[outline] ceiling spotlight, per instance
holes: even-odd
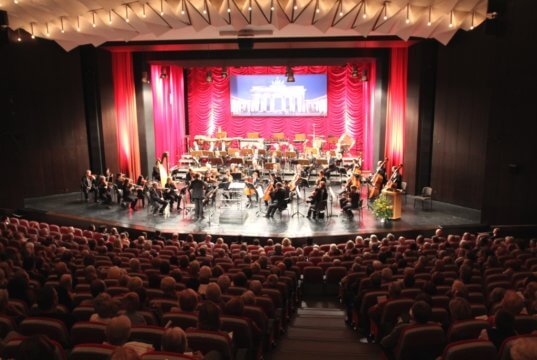
[[[44,24],[46,25],[46,36],[49,37],[50,37],[50,35],[48,23]]]
[[[473,30],[474,28],[474,23],[475,11],[472,11],[471,22],[470,30]]]
[[[367,4],[365,0],[362,1],[363,7],[363,14],[362,16],[364,19],[367,18]]]
[[[252,7],[250,5],[248,8],[248,11],[251,11],[252,9]]]
[[[316,10],[316,13],[320,13],[320,9],[318,7]]]
[[[298,8],[298,6],[296,4],[294,7],[294,10],[297,10]]]
[[[208,83],[212,83],[213,79],[211,70],[208,70],[207,73],[206,78],[206,82]]]
[[[129,14],[128,9],[129,9],[128,5],[125,5],[125,15],[126,15],[125,20],[128,24],[129,21]]]
[[[428,21],[427,26],[431,26],[432,9],[432,6],[429,6],[428,17]]]
[[[163,16],[164,14],[163,0],[161,0],[160,3],[160,15]]]
[[[387,2],[384,2],[384,14],[383,19],[386,20],[387,20],[388,16],[387,18]]]
[[[231,9],[229,8],[227,8],[227,12],[230,13],[231,11]]]
[[[110,9],[109,14],[109,24],[112,24],[112,12]]]
[[[147,84],[149,84],[150,83],[149,76],[147,71],[142,71],[142,80],[141,78],[142,83]]]
[[[145,4],[142,4],[142,15],[145,19],[146,15]]]
[[[79,32],[81,31],[80,22],[80,18],[81,17],[77,16],[77,31]]]
[[[453,11],[450,12],[450,17],[449,28],[452,28],[453,26]]]
[[[225,66],[222,67],[222,71],[221,75],[223,79],[227,78],[228,76],[227,67]]]
[[[96,25],[95,16],[95,12],[96,11],[92,12],[92,27],[94,27],[95,29]]]
[[[272,11],[274,11],[274,7],[273,6],[269,9]]]
[[[291,66],[287,66],[286,71],[287,82],[295,82],[294,74]]]
[[[20,29],[18,29],[18,35],[17,40],[18,42],[22,42],[21,33],[20,34]]]
[[[363,82],[369,81],[368,80],[368,73],[367,69],[363,69],[362,72],[360,80]]]
[[[32,23],[30,23],[31,29],[31,38],[34,39],[35,39],[34,30],[34,24]]]
[[[168,76],[168,71],[167,67],[163,66],[161,67],[161,71],[160,78],[162,79],[166,79]]]
[[[65,33],[63,19],[63,17],[60,17],[61,27],[61,33]]]
[[[352,67],[351,77],[355,78],[358,77],[359,74],[356,65],[353,64]]]

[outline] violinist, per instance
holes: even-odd
[[[343,212],[350,218],[348,219],[352,219],[354,215],[352,211],[352,209],[358,209],[360,206],[360,194],[358,191],[358,187],[354,186],[351,186],[350,191],[347,196],[341,199],[340,200],[340,205],[342,209],[342,213]]]
[[[322,182],[326,183],[327,181],[326,176],[325,178],[325,173],[322,169],[320,172],[319,170],[318,176],[316,180],[316,186],[319,186],[321,182]]]
[[[156,206],[154,208],[153,214],[156,214],[158,210],[160,214],[163,215],[165,210],[169,203],[165,200],[163,198],[161,189],[158,188],[158,182],[153,182],[151,187],[149,189],[149,196],[152,202],[158,205]],[[159,205],[161,206],[159,210],[158,206]]]
[[[177,211],[181,210],[180,206],[181,200],[181,198],[177,192],[177,188],[175,184],[172,179],[173,178],[168,177],[165,185],[164,188],[163,198],[168,201],[169,201],[170,207],[170,213],[173,209],[173,206],[174,202],[177,202]]]
[[[144,177],[143,175],[139,175],[137,179],[135,189],[136,187],[137,194],[137,198],[141,200],[142,202],[142,206],[145,207],[145,192],[148,191],[147,186],[147,182]]]
[[[125,204],[129,204],[131,209],[136,212],[136,206],[138,198],[135,192],[135,187],[131,179],[127,178],[126,177],[123,181],[122,190],[123,195],[122,197],[123,201]]]
[[[326,187],[326,181],[320,181],[319,184],[314,191],[310,196],[308,201],[310,205],[307,216],[308,220],[310,218],[316,219],[320,212],[324,210],[328,196],[328,193]]]
[[[82,176],[81,181],[81,191],[83,192],[85,199],[86,202],[88,202],[89,194],[90,192],[94,193],[95,201],[96,203],[97,201],[97,197],[95,185],[95,176],[92,175],[91,170],[86,170],[85,174]]]
[[[100,176],[98,180],[97,187],[97,191],[99,199],[101,200],[104,205],[110,205],[112,201],[112,196],[110,192],[110,188],[109,184],[106,180],[105,176]]]
[[[107,168],[104,175],[106,179],[106,181],[110,183],[113,182],[114,178],[114,176],[112,172],[111,172],[109,168]]]
[[[275,190],[270,193],[271,203],[268,207],[267,214],[264,216],[268,218],[273,217],[273,216],[277,209],[284,210],[287,206],[287,200],[286,193],[281,182],[277,182],[275,185]]]

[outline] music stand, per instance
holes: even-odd
[[[300,216],[305,217],[305,215],[301,213],[299,208],[300,204],[300,199],[302,196],[300,193],[301,187],[300,189],[300,185],[297,184],[295,194],[296,192],[296,208],[294,213],[292,214],[291,218],[295,216],[296,214],[299,218]]]
[[[335,197],[335,195],[333,191],[331,185],[329,188],[330,197],[329,195],[330,203],[330,213],[331,214],[327,215],[327,218],[333,217],[337,217],[337,215],[334,215],[333,212],[333,200]]]

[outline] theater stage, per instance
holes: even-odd
[[[91,202],[87,203],[83,202],[79,193],[71,193],[37,198],[26,199],[24,208],[17,212],[28,218],[40,219],[61,225],[73,225],[82,227],[88,224],[106,224],[121,228],[129,228],[137,232],[141,231],[152,232],[157,230],[167,233],[184,233],[221,235],[228,241],[242,240],[246,241],[255,238],[278,238],[287,237],[304,241],[309,238],[315,238],[318,242],[350,239],[358,234],[364,234],[394,232],[400,234],[429,234],[440,226],[459,231],[484,229],[480,224],[480,212],[476,210],[434,201],[432,210],[422,208],[419,203],[414,209],[414,198],[409,195],[403,204],[402,218],[384,224],[375,218],[371,211],[365,207],[361,220],[355,212],[355,219],[351,221],[341,214],[337,198],[332,204],[328,201],[328,217],[323,220],[313,221],[301,215],[291,216],[297,211],[295,202],[280,216],[279,212],[271,219],[265,218],[262,213],[256,215],[258,208],[240,210],[233,204],[226,208],[218,198],[215,205],[205,210],[205,220],[194,221],[189,214],[179,214],[174,211],[169,217],[153,215],[145,207],[133,212],[115,204],[109,209],[102,205]],[[301,201],[299,205],[300,213],[306,215],[308,204]]]

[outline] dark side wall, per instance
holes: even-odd
[[[41,40],[30,40],[19,43],[9,39],[5,31],[3,31],[0,50],[0,161],[2,172],[0,179],[0,206],[16,208],[22,206],[24,197],[66,192],[78,190],[81,174],[89,166],[87,136],[84,118],[84,103],[82,91],[80,51],[76,50],[67,53],[53,42]]]
[[[536,57],[530,55],[537,41],[537,23],[533,20],[537,9],[537,1],[504,1],[506,7],[498,24],[484,24],[474,31],[467,33],[461,32],[446,46],[439,46],[438,55],[431,180],[435,199],[481,209],[483,222],[493,224],[537,223],[535,205],[537,198],[533,184],[537,178],[536,167],[537,142],[535,138],[537,115],[536,107],[537,83]]]

